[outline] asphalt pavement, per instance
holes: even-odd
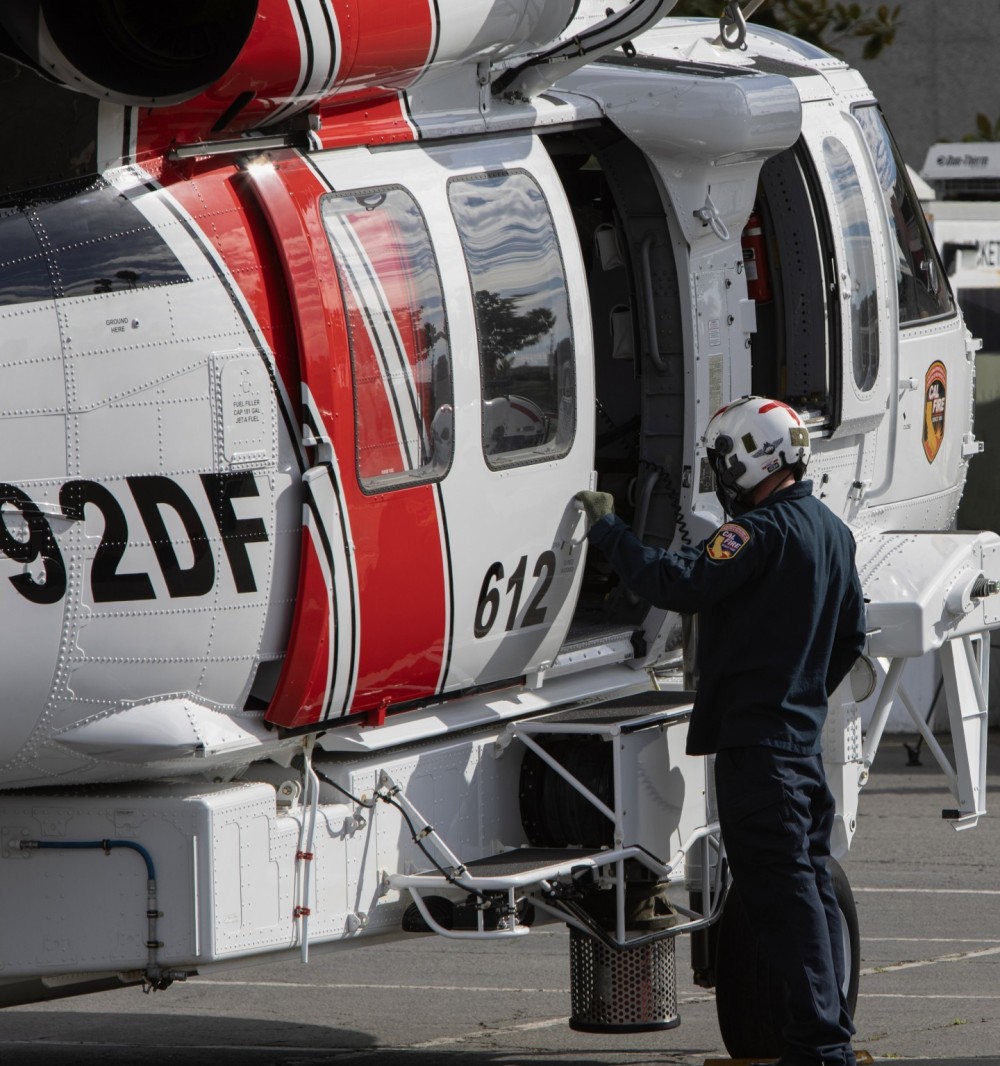
[[[514,943],[467,943],[420,937],[354,951],[313,955],[308,967],[293,963],[249,967],[187,982],[148,996],[135,988],[6,1010],[0,1013],[0,1066],[52,1066],[68,1064],[175,1066],[310,1066],[314,1064],[410,1066],[701,1066],[709,1058],[724,1058],[712,994],[691,984],[686,937],[678,943],[679,1028],[664,1033],[613,1037],[586,1035],[569,1030],[568,938],[564,930],[547,926]],[[941,810],[951,805],[941,772],[925,750],[921,766],[909,766],[901,738],[887,735],[861,802],[858,832],[846,868],[857,899],[862,934],[862,970],[855,1046],[897,1066],[1000,1066],[1000,819],[984,818],[978,828],[958,833],[941,818]],[[1000,812],[1000,736],[992,735],[990,755],[992,802]]]

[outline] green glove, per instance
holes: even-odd
[[[585,490],[575,494],[574,499],[581,503],[591,524],[595,523],[605,516],[614,513],[614,500],[611,494],[604,492]]]

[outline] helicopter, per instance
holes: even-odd
[[[5,697],[0,715],[0,882],[21,918],[0,933],[0,1004],[13,1004],[133,984],[156,988],[224,968],[422,934],[501,940],[553,920],[570,926],[574,1027],[595,1031],[673,1028],[679,1020],[671,994],[676,937],[692,935],[694,981],[719,989],[720,1028],[732,1054],[768,1055],[779,1039],[756,1024],[775,991],[738,957],[751,931],[732,901],[707,759],[684,754],[697,624],[629,595],[587,545],[576,490],[599,486],[649,545],[698,544],[722,521],[701,434],[713,411],[742,394],[770,395],[793,407],[810,431],[814,492],[853,529],[868,607],[867,656],[832,697],[823,754],[838,804],[835,855],[847,855],[862,790],[893,703],[903,702],[945,770],[955,828],[972,828],[984,812],[989,632],[1000,624],[1000,538],[953,529],[969,463],[982,449],[971,424],[976,351],[887,124],[862,76],[812,45],[750,23],[735,0],[718,21],[668,18],[676,0],[636,0],[614,13],[587,2],[248,0],[139,9],[115,0],[84,6],[19,0],[0,10],[0,91],[17,150],[0,178],[0,569]],[[940,663],[954,748],[952,764],[900,682],[904,664],[930,656]],[[623,1008],[607,1001],[594,972],[618,985],[635,958],[663,994]],[[853,996],[859,974],[857,922],[845,873],[837,871]],[[876,709],[864,735],[859,705],[871,695]]]

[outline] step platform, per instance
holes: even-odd
[[[483,891],[502,891],[513,888],[526,888],[543,880],[549,881],[570,876],[581,867],[597,868],[620,859],[634,857],[635,849],[604,850],[589,848],[546,848],[526,847],[469,861],[465,865],[466,873],[459,876],[463,885],[469,885]],[[391,874],[388,881],[395,888],[441,888],[446,880],[436,871],[422,871],[414,874]]]

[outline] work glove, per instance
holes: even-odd
[[[611,494],[604,492],[585,490],[575,494],[574,499],[581,503],[591,525],[607,515],[614,514],[614,500]]]

